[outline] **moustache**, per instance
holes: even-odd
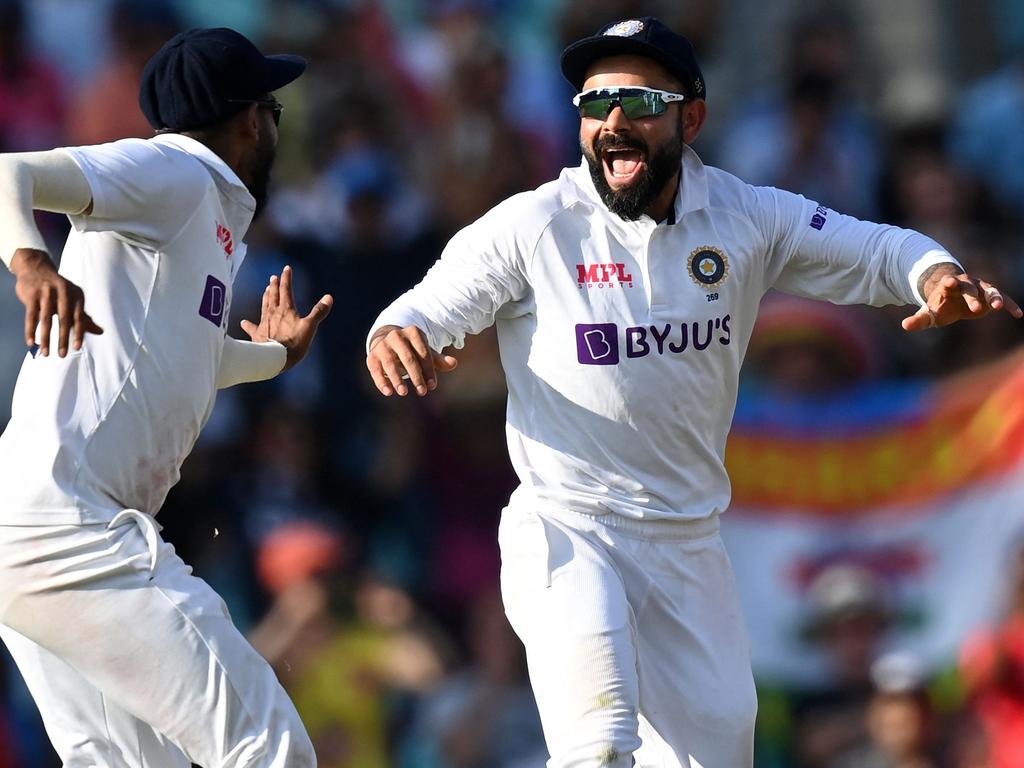
[[[636,137],[629,137],[616,134],[608,134],[604,136],[600,136],[594,141],[593,145],[595,156],[600,156],[600,154],[606,150],[617,149],[631,149],[640,151],[646,157],[648,154],[648,146],[644,141]]]

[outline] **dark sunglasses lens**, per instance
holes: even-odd
[[[627,118],[632,119],[637,119],[660,114],[665,111],[666,105],[664,101],[655,94],[644,93],[644,94],[622,97],[619,102]]]
[[[589,100],[582,102],[579,107],[580,113],[582,117],[599,119],[603,120],[611,110],[617,99],[609,98],[593,98]]]

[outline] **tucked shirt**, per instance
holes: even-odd
[[[11,419],[0,440],[0,525],[108,523],[121,509],[133,509],[156,514],[214,405],[234,277],[246,253],[242,241],[253,216],[255,201],[237,175],[211,150],[189,137],[167,134],[149,140],[129,139],[99,146],[66,148],[92,187],[93,206],[90,215],[70,216],[73,226],[61,258],[60,273],[83,289],[89,314],[105,329],[102,335],[87,335],[83,348],[64,357],[28,355],[15,387]]]
[[[461,346],[465,337],[495,323],[509,391],[506,428],[510,457],[521,483],[512,503],[646,519],[700,519],[726,510],[731,496],[724,460],[726,438],[735,407],[739,373],[762,296],[771,288],[838,303],[909,304],[919,300],[911,283],[930,264],[956,261],[935,242],[913,231],[857,220],[780,189],[751,186],[720,170],[705,166],[690,148],[685,149],[672,223],[659,224],[646,216],[628,222],[611,213],[598,196],[585,163],[535,190],[512,197],[457,234],[422,281],[383,311],[369,333],[384,325],[419,326],[434,350]]]

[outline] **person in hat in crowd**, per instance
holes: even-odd
[[[799,768],[826,768],[838,756],[867,739],[866,714],[873,691],[871,672],[873,663],[878,657],[889,632],[897,618],[890,608],[886,584],[871,570],[854,562],[837,562],[822,569],[809,584],[807,595],[808,617],[802,629],[803,638],[822,653],[828,673],[826,685],[793,693],[790,700],[794,759]]]
[[[905,652],[890,652],[875,660],[869,669],[872,691],[865,716],[866,738],[859,744],[847,750],[829,764],[829,768],[934,768],[940,764],[937,753],[938,722],[927,688],[927,682],[921,662],[916,656]]]
[[[385,308],[368,333],[366,366],[383,396],[427,395],[458,362],[445,348],[461,347],[465,337],[496,323],[509,392],[506,428],[511,459],[521,481],[501,519],[502,589],[506,613],[524,645],[553,768],[653,766],[750,766],[756,705],[748,642],[731,568],[719,534],[718,517],[731,498],[723,453],[736,398],[738,374],[763,294],[771,288],[841,303],[918,304],[902,326],[912,332],[1005,309],[1020,318],[1019,307],[993,285],[968,275],[942,246],[917,232],[863,222],[779,189],[754,187],[703,163],[690,147],[706,121],[708,90],[690,42],[650,16],[616,21],[563,51],[561,69],[576,91],[583,162],[534,191],[513,196],[455,235],[422,282]]]
[[[314,750],[294,708],[269,666],[234,627],[223,602],[163,541],[154,518],[211,411],[218,388],[274,376],[302,360],[333,300],[327,295],[305,317],[295,310],[289,268],[269,280],[259,323],[242,321],[251,342],[225,336],[233,279],[244,257],[246,229],[265,201],[282,108],[271,93],[299,77],[307,64],[297,56],[265,56],[244,36],[224,28],[191,30],[173,37],[148,61],[139,102],[156,135],[152,138],[0,156],[0,256],[16,277],[15,293],[25,305],[25,341],[31,348],[17,381],[11,419],[0,441],[0,631],[41,712],[48,734],[65,766],[181,766],[295,768],[315,765]],[[67,213],[73,226],[57,270],[33,222],[33,208]]]

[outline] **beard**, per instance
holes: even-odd
[[[581,143],[582,151],[587,160],[591,177],[601,199],[611,212],[628,221],[636,221],[663,191],[679,171],[684,147],[681,128],[677,126],[676,134],[656,148],[652,155],[647,144],[638,138],[612,134],[596,138],[591,149]],[[646,167],[637,180],[628,186],[617,190],[613,189],[607,181],[602,156],[605,149],[635,149],[642,153],[646,161]]]
[[[254,213],[254,220],[262,214],[268,199],[271,175],[271,171],[276,157],[276,144],[269,139],[269,135],[264,131],[254,153],[251,180],[249,190],[255,200],[256,205]]]

